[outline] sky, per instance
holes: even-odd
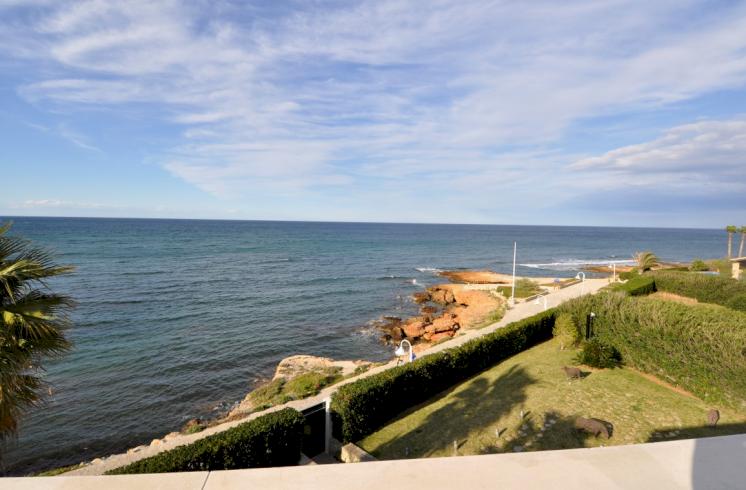
[[[725,1],[513,1],[451,0],[125,1],[0,0],[0,215],[80,216],[627,226],[709,227],[746,224],[746,3]]]

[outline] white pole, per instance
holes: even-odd
[[[517,242],[514,242],[513,266],[512,273],[512,278],[511,301],[511,305],[515,305],[515,293],[516,271],[516,264],[517,246]]]

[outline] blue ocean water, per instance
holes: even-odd
[[[293,353],[379,360],[391,358],[391,347],[382,345],[370,323],[384,315],[404,316],[417,313],[409,295],[440,280],[435,274],[439,269],[484,268],[510,273],[514,240],[518,242],[519,275],[568,277],[584,264],[622,262],[639,250],[651,250],[664,260],[681,261],[725,255],[725,233],[717,230],[563,227],[168,220],[48,218],[14,218],[13,231],[57,252],[59,262],[77,266],[77,272],[50,284],[78,301],[69,335],[75,345],[73,352],[47,364],[47,378],[54,390],[47,404],[24,420],[18,439],[3,449],[4,469],[15,474],[87,460],[145,443],[181,427],[188,418],[217,415],[242,398],[260,380],[271,375],[278,360]]]

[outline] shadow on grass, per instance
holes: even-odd
[[[646,442],[658,442],[674,440],[700,438],[721,436],[737,434],[746,434],[746,423],[740,423],[728,424],[720,423],[715,427],[711,427],[706,425],[682,428],[678,427],[662,428],[653,431]]]
[[[480,450],[478,454],[488,454],[510,452],[523,452],[562,449],[569,449],[586,447],[586,441],[593,436],[587,433],[577,430],[574,425],[575,417],[563,416],[555,412],[550,411],[543,414],[531,414],[526,416],[521,424],[515,436],[503,438],[496,438],[494,444],[487,445]]]
[[[427,457],[440,450],[457,451],[472,434],[482,431],[526,400],[526,387],[538,382],[519,366],[515,366],[492,382],[480,375],[470,381],[466,388],[457,387],[423,403],[397,418],[393,423],[409,417],[416,417],[420,410],[445,398],[453,398],[447,403],[425,416],[421,421],[414,420],[416,427],[394,438],[373,450],[375,456],[386,459]]]

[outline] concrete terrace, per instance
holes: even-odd
[[[228,429],[269,412],[288,407],[302,410],[321,403],[332,395],[342,385],[383,371],[396,366],[397,360],[388,363],[324,389],[316,396],[294,401],[259,412],[249,414],[244,418],[223,423],[206,429],[196,434],[182,434],[153,445],[145,447],[136,452],[115,454],[97,462],[66,473],[65,476],[80,475],[101,475],[110,470],[185,444],[188,444],[205,437]],[[510,323],[532,316],[544,310],[544,300],[538,302],[532,301],[522,302],[509,309],[500,321],[481,329],[467,330],[462,334],[438,344],[418,355],[421,357],[457,346],[503,327]],[[551,308],[582,294],[594,293],[608,284],[608,279],[588,279],[583,283],[578,283],[559,290],[552,291],[546,295],[547,308]]]
[[[730,436],[600,448],[547,451],[526,453],[387,461],[363,463],[205,472],[132,475],[96,477],[70,476],[3,479],[2,487],[11,490],[42,489],[46,490],[151,488],[189,490],[207,490],[248,488],[282,490],[366,490],[418,488],[453,488],[473,490],[503,488],[544,489],[634,489],[653,488],[657,490],[676,489],[742,489],[746,480],[746,435]]]

